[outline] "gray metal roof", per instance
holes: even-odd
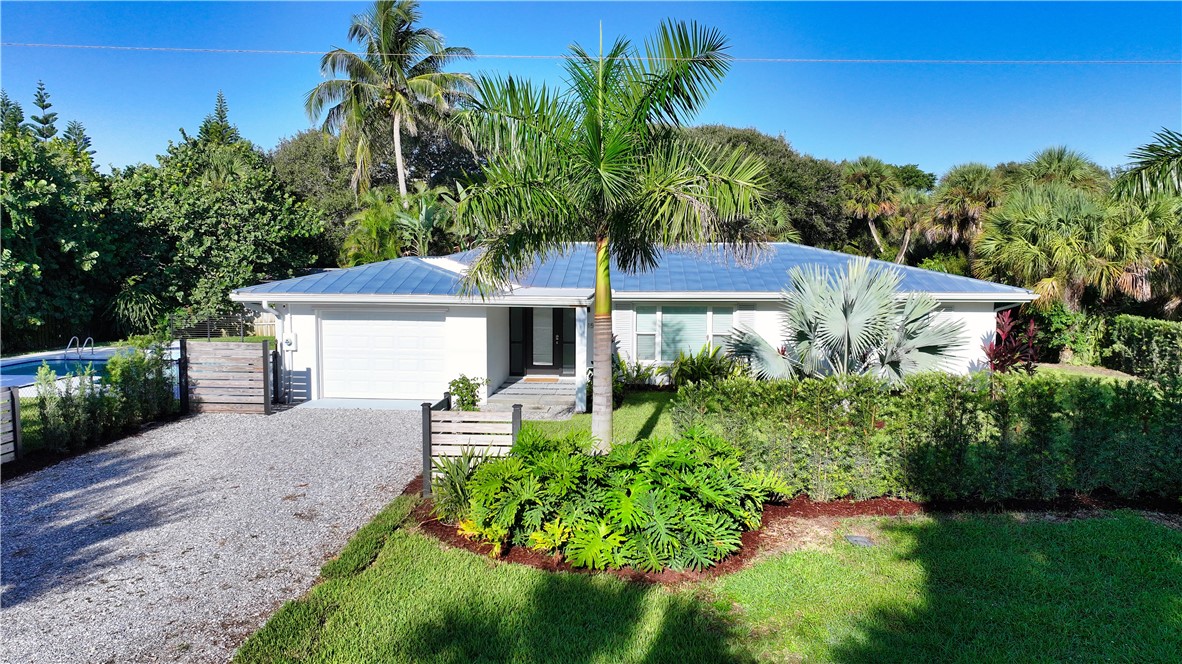
[[[752,265],[740,265],[717,250],[664,252],[657,269],[629,275],[616,268],[612,276],[613,291],[620,293],[659,293],[726,292],[778,293],[787,284],[787,271],[796,266],[818,265],[831,270],[843,269],[854,256],[847,254],[789,243],[770,243]],[[409,257],[263,284],[237,290],[241,294],[297,294],[454,295],[458,293],[459,274],[430,259]],[[900,290],[904,292],[928,292],[934,294],[956,294],[996,295],[999,302],[1028,300],[1030,291],[1023,289],[975,279],[880,261],[871,261],[876,266],[898,270],[902,275]],[[549,256],[536,262],[534,268],[519,281],[520,285],[531,288],[593,290],[595,270],[594,248],[589,242],[571,246],[569,252]],[[453,265],[467,265],[478,255],[475,250],[447,256]]]

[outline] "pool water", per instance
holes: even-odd
[[[68,373],[78,374],[85,370],[87,365],[91,365],[96,375],[101,377],[106,375],[105,368],[108,358],[99,358],[91,360],[84,360],[53,358],[41,360],[33,360],[0,366],[0,387],[10,387],[32,385],[41,366],[45,364],[60,377]]]

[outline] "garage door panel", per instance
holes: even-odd
[[[321,316],[322,385],[324,398],[394,398],[405,399],[432,398],[446,390],[446,381],[443,372],[443,313],[403,313],[352,312]]]

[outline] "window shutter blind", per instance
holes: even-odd
[[[613,312],[613,326],[619,352],[626,358],[630,360],[635,359],[633,316],[632,305],[628,303],[615,306]]]
[[[679,352],[690,354],[696,353],[707,343],[706,314],[706,307],[702,306],[678,306],[662,308],[661,338],[661,360],[670,361],[676,358]]]
[[[636,332],[636,360],[656,360],[656,306],[637,306],[635,310]]]

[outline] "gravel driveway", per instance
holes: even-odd
[[[299,596],[311,586],[323,561],[340,550],[351,534],[394,498],[420,469],[420,413],[411,411],[297,409],[270,416],[201,415],[165,425],[3,484],[0,490],[2,573],[0,620],[3,637],[1,661],[14,662],[222,661],[284,601]]]

